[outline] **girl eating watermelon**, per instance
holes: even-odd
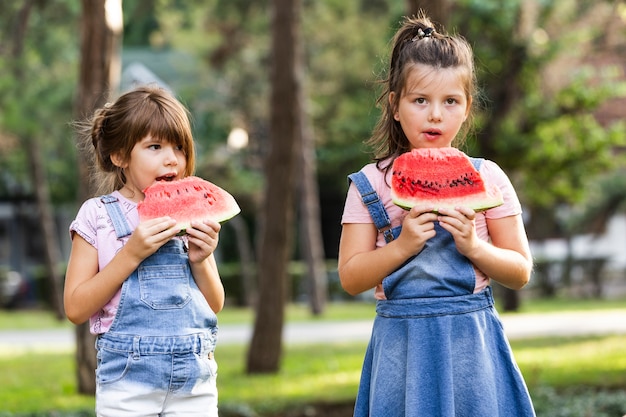
[[[136,205],[144,199],[143,190],[158,181],[173,181],[190,176],[195,168],[194,146],[187,110],[171,94],[160,88],[142,87],[122,95],[114,103],[96,111],[92,119],[80,127],[87,146],[94,158],[95,176],[103,196],[89,199],[82,206],[70,227],[72,249],[67,269],[64,296],[66,315],[76,324],[89,320],[91,332],[97,335],[96,410],[98,416],[118,417],[148,415],[217,416],[216,362],[213,356],[217,337],[217,313],[223,308],[224,290],[213,255],[218,243],[220,224],[213,220],[192,221],[184,237],[176,237],[180,230],[173,218],[166,216],[140,221]]]
[[[382,115],[368,143],[374,148],[374,161],[352,175],[343,214],[338,266],[342,287],[352,295],[373,289],[377,302],[372,334],[365,356],[354,416],[442,417],[477,416],[506,417],[535,415],[525,382],[516,364],[494,305],[490,283],[492,279],[509,288],[522,289],[530,279],[532,260],[521,216],[521,205],[507,175],[492,161],[462,156],[461,165],[447,158],[460,157],[451,147],[455,140],[462,138],[469,123],[476,84],[472,49],[462,37],[443,33],[424,15],[405,19],[393,40],[392,52],[383,92],[378,101],[382,108]],[[479,182],[475,174],[501,197],[503,202],[478,204],[485,193],[474,196],[466,188]],[[410,210],[394,205],[394,201],[412,201]],[[408,153],[412,155],[394,168],[394,160]],[[421,178],[411,177],[411,172],[420,172]],[[440,194],[450,197],[442,202]],[[422,196],[415,201],[414,192]],[[479,212],[469,207],[482,207]]]

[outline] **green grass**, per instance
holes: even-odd
[[[286,310],[287,321],[294,322],[323,320],[326,321],[355,320],[373,320],[375,313],[374,303],[352,302],[345,302],[341,303],[329,303],[327,308],[321,316],[313,316],[306,304],[289,304]],[[28,329],[32,330],[70,327],[73,325],[66,320],[58,321],[53,314],[45,310],[17,310],[15,311],[0,311],[0,330]],[[226,306],[218,315],[219,324],[240,324],[253,322],[254,313],[253,309]]]
[[[92,396],[81,396],[76,394],[76,382],[74,358],[72,353],[33,354],[26,351],[23,355],[0,356],[0,367],[2,375],[0,379],[0,411],[38,412],[53,410],[70,410],[93,409],[94,401]]]
[[[557,297],[541,299],[522,300],[520,307],[519,313],[548,313],[574,311],[607,310],[626,310],[626,299],[573,299]],[[508,314],[517,314],[515,313],[505,313]]]
[[[219,346],[216,355],[219,365],[218,383],[221,408],[226,409],[252,408],[258,413],[266,413],[295,408],[299,405],[317,402],[336,403],[353,401],[358,385],[360,370],[366,342],[285,346],[280,373],[267,375],[245,375],[246,346]],[[626,335],[612,335],[601,337],[562,337],[521,340],[511,342],[517,360],[532,393],[536,392],[545,397],[546,388],[560,392],[580,387],[593,392],[626,388]],[[94,398],[76,394],[75,362],[72,352],[38,352],[0,354],[0,412],[41,413],[52,410],[68,411],[93,410]],[[287,309],[287,321],[324,320],[371,320],[374,315],[373,303],[331,303],[322,317],[312,318],[305,305],[290,305]],[[548,314],[552,312],[608,309],[625,309],[625,301],[558,300],[526,301],[522,304],[524,312]],[[57,322],[50,313],[39,311],[21,311],[17,312],[0,312],[0,329],[34,329],[72,326],[67,322]],[[218,316],[222,323],[251,323],[253,318],[252,310],[229,307]],[[544,402],[549,403],[554,400],[550,398]]]
[[[348,402],[353,400],[357,389],[361,363],[365,347],[364,343],[287,346],[280,373],[268,375],[247,375],[244,371],[246,348],[242,346],[219,346],[216,355],[219,365],[218,384],[222,408],[230,409],[246,406],[260,413],[275,412],[308,403],[321,402]],[[532,392],[548,386],[560,389],[579,386],[594,390],[626,388],[626,361],[623,348],[626,344],[626,335],[619,336],[572,338],[553,338],[516,341],[512,344],[516,358]],[[93,409],[93,397],[76,395],[73,353],[37,354],[25,353],[20,355],[0,358],[0,368],[3,376],[0,380],[0,410],[31,413],[52,410],[72,411]]]
[[[589,386],[601,389],[609,389],[626,388],[626,335],[608,335],[610,336],[595,337],[546,338],[517,341],[511,343],[517,361],[530,387],[549,386],[559,389],[574,386]]]
[[[362,343],[349,343],[347,344],[332,344],[287,347],[283,359],[280,372],[276,374],[265,374],[247,375],[244,371],[246,348],[238,346],[226,346],[217,350],[216,355],[219,365],[218,389],[222,406],[235,407],[244,403],[259,412],[274,412],[303,404],[318,402],[335,402],[352,401],[356,393],[364,351],[366,346]]]
[[[0,310],[0,330],[33,329],[48,329],[61,328],[65,327],[69,328],[73,325],[66,320],[58,321],[51,312],[44,310],[12,310],[8,311],[4,310]]]
[[[307,304],[289,304],[286,310],[287,321],[292,322],[310,321],[373,320],[375,313],[375,306],[373,302],[334,302],[328,304],[323,314],[318,317],[311,315]],[[608,300],[586,299],[576,300],[561,298],[552,299],[543,299],[523,300],[521,304],[520,313],[545,313],[571,311],[610,310],[617,309],[626,310],[626,299]],[[50,312],[43,310],[18,310],[16,311],[0,311],[0,330],[17,329],[43,329],[71,327],[71,323],[64,320],[59,322]],[[227,306],[218,314],[219,324],[237,324],[253,322],[254,313],[253,309]],[[517,313],[501,313],[504,315]]]

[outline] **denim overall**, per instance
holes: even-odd
[[[407,261],[383,280],[382,285],[387,300],[378,300],[371,338],[365,356],[354,413],[357,417],[529,417],[535,415],[525,383],[516,364],[493,303],[491,287],[474,294],[476,276],[472,263],[457,251],[452,235],[441,227],[437,221],[435,225],[436,236],[427,241],[422,251]],[[389,216],[367,178],[361,171],[350,175],[371,215],[377,229],[384,234],[387,243],[399,236],[401,227],[390,228]],[[482,160],[473,158],[472,162],[478,170]]]
[[[193,397],[200,391],[208,398],[203,401],[204,409],[193,415],[217,415],[217,392],[215,385],[217,367],[213,357],[217,336],[217,318],[200,291],[191,273],[187,255],[182,240],[172,239],[143,261],[123,284],[117,314],[109,331],[99,336],[96,342],[98,364],[96,375],[98,393],[107,399],[125,393],[135,402],[133,395],[150,397],[150,406],[157,404],[153,412],[147,409],[148,405],[141,404],[142,415],[171,415],[164,411],[170,403]],[[119,239],[132,233],[115,197],[105,195],[102,200],[112,221]],[[135,414],[129,409],[129,415]]]

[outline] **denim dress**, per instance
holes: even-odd
[[[535,415],[527,388],[514,359],[495,308],[490,287],[478,293],[474,293],[476,277],[473,264],[458,252],[451,234],[435,222],[436,236],[427,241],[422,251],[407,261],[383,280],[382,285],[387,300],[378,300],[371,338],[365,355],[354,415],[360,417],[530,417]],[[386,210],[364,174],[360,172],[348,176],[354,182],[378,229],[388,242],[398,237],[401,226],[392,229]],[[482,160],[472,159],[478,170]]]
[[[217,318],[197,286],[191,273],[186,249],[180,239],[172,239],[143,261],[123,284],[118,310],[110,330],[96,338],[97,368],[96,372],[97,394],[109,399],[112,392],[135,393],[152,396],[151,402],[162,402],[165,408],[167,401],[193,396],[200,390],[206,397],[208,384],[208,401],[206,409],[214,408],[217,416],[217,391],[215,385],[217,365],[213,357],[217,339]],[[115,197],[106,196],[102,199],[115,228],[119,239],[132,233]]]

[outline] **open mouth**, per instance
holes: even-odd
[[[158,177],[157,176],[156,181],[172,181],[175,179],[175,175],[171,174],[172,175],[167,175]]]

